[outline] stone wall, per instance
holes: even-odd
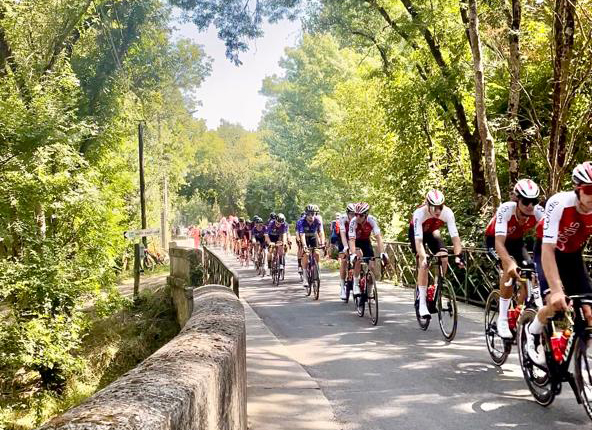
[[[43,426],[43,430],[106,430],[110,429],[143,430],[193,429],[200,430],[247,430],[246,403],[246,342],[244,309],[236,296],[226,286],[205,286],[193,291],[193,313],[179,334],[172,340],[135,368],[81,404]]]
[[[192,270],[198,267],[203,267],[203,259],[202,250],[192,248],[178,247],[174,242],[170,244],[169,252],[170,260],[170,275],[167,279],[168,286],[169,285],[174,306],[176,310],[178,323],[182,326],[187,322],[193,311],[193,288],[202,285],[195,285],[191,278]]]

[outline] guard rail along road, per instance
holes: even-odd
[[[135,368],[79,405],[43,426],[42,430],[105,430],[109,429],[144,430],[192,429],[201,430],[247,430],[246,395],[246,338],[244,309],[238,298],[238,280],[234,274],[225,274],[220,261],[207,250],[202,251],[171,246],[171,276],[167,279],[172,292],[176,290],[177,298],[173,297],[182,329],[178,335]],[[206,279],[224,279],[229,285],[203,285],[204,274]],[[204,272],[206,260],[211,273]]]

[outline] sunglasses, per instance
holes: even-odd
[[[315,214],[315,212],[308,212],[307,211],[306,216],[314,216]]]
[[[577,188],[581,192],[586,195],[592,195],[592,186],[581,186]]]
[[[534,205],[532,206],[534,206],[538,204],[538,199],[534,198],[527,198],[521,197],[520,200],[524,206]]]
[[[439,211],[443,210],[443,205],[430,205],[430,209],[431,208],[434,210],[441,210]]]

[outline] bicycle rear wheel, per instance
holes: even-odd
[[[415,301],[414,305],[416,314],[416,318],[421,329],[424,331],[428,329],[431,319],[431,315],[426,318],[422,317],[419,312],[419,291],[417,287],[416,286]]]
[[[371,319],[372,325],[376,326],[378,322],[378,315],[379,311],[378,304],[378,295],[376,283],[373,275],[369,272],[366,279],[366,290],[368,306],[368,310]]]
[[[581,400],[585,410],[590,419],[592,419],[592,350],[587,347],[587,342],[580,338],[575,350],[575,379]]]
[[[440,286],[438,294],[437,306],[439,323],[442,334],[447,341],[452,341],[456,335],[458,315],[457,314],[457,307],[455,294],[450,284],[441,279],[440,282]]]
[[[320,287],[320,278],[319,273],[318,266],[315,261],[313,272],[313,288],[314,296],[313,294],[314,300],[318,300],[319,299]]]
[[[548,369],[543,369],[535,365],[529,357],[527,349],[527,340],[525,331],[527,327],[536,317],[536,312],[532,309],[526,309],[521,316],[519,321],[518,330],[517,341],[519,360],[525,381],[531,393],[537,402],[543,406],[547,406],[551,404],[555,398],[555,394]],[[545,336],[541,334],[541,341],[545,343]]]
[[[499,308],[500,294],[499,290],[493,290],[489,295],[486,303],[484,315],[485,319],[484,320],[485,338],[488,351],[492,360],[496,365],[500,366],[504,364],[511,350],[511,342],[506,341],[498,335],[497,328],[497,321],[499,314]]]

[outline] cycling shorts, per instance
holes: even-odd
[[[374,257],[374,252],[372,244],[370,239],[357,239],[356,238],[355,243],[356,248],[362,251],[363,257],[367,257],[365,258],[371,257],[369,258]]]
[[[423,237],[423,244],[427,246],[430,251],[435,254],[442,250],[446,250],[446,247],[442,239],[441,235],[440,230],[437,229],[432,232],[424,232]],[[417,254],[414,231],[413,225],[410,225],[408,232],[408,236],[413,253]]]
[[[315,236],[307,236],[305,237],[306,241],[306,246],[309,247],[316,247],[318,246],[317,241],[317,237]]]
[[[582,250],[571,253],[566,253],[556,250],[555,251],[556,260],[560,278],[563,285],[565,294],[568,295],[587,294],[592,293],[592,283],[583,259]],[[537,240],[534,251],[534,258],[540,287],[541,295],[547,294],[550,290],[542,268],[542,240]]]
[[[280,235],[269,235],[270,242],[274,243],[278,242],[279,238],[280,240]]]
[[[512,239],[507,237],[504,244],[506,249],[509,254],[516,262],[520,267],[530,264],[532,260],[528,252],[525,244],[523,238]],[[485,242],[489,253],[498,257],[499,258],[495,249],[495,236],[486,236]]]

